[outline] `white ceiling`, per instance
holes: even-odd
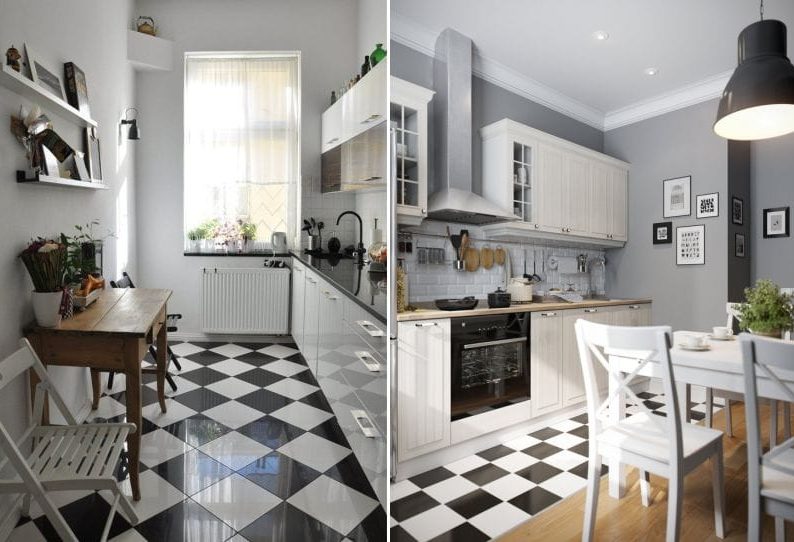
[[[749,0],[515,0],[391,0],[393,38],[426,52],[432,52],[436,35],[448,26],[471,37],[476,49],[475,70],[478,74],[591,124],[608,129],[719,95],[736,63],[737,36],[744,27],[759,19],[758,3]],[[765,0],[765,18],[782,20],[794,33],[794,2],[790,0]],[[600,42],[591,36],[597,30],[607,31],[610,39]],[[649,66],[660,71],[653,78],[642,73]]]

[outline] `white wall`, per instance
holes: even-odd
[[[104,266],[107,277],[115,276],[123,269],[136,270],[134,188],[134,146],[126,141],[118,142],[118,122],[124,109],[134,105],[134,79],[126,58],[126,29],[132,17],[132,1],[74,0],[67,2],[56,0],[0,0],[0,33],[3,53],[12,43],[21,50],[25,42],[35,49],[42,62],[58,75],[62,74],[62,63],[74,61],[86,74],[92,115],[99,124],[104,179],[112,189],[99,191],[19,185],[14,182],[16,169],[25,169],[24,150],[8,131],[8,117],[17,113],[21,104],[31,105],[4,87],[0,87],[0,117],[4,119],[0,131],[0,162],[3,166],[0,187],[0,217],[3,233],[0,238],[0,358],[16,349],[22,326],[33,319],[30,299],[31,283],[17,255],[32,236],[73,232],[73,226],[98,218],[104,226],[117,231],[120,241],[110,240],[107,245]],[[71,409],[75,411],[85,406],[91,394],[86,370],[75,368],[54,369],[56,383],[63,392]],[[16,433],[25,421],[26,387],[18,382],[0,392],[0,416]],[[82,148],[81,132],[62,119],[50,114],[55,129],[75,147]],[[0,501],[1,512],[6,501]]]
[[[382,43],[384,48],[388,50],[387,29],[387,22],[388,4],[387,0],[357,0],[358,7],[357,22],[358,29],[357,38],[357,54],[356,58],[360,67],[363,63],[364,56],[369,54],[374,50],[377,43]]]
[[[255,258],[183,257],[183,179],[182,160],[183,138],[183,53],[187,51],[270,50],[300,50],[302,54],[302,174],[305,186],[316,190],[320,173],[320,145],[321,113],[329,106],[330,93],[355,74],[361,62],[356,60],[357,21],[356,0],[295,0],[288,2],[273,0],[237,0],[226,2],[206,0],[138,0],[138,13],[154,17],[162,37],[174,40],[174,72],[141,74],[137,80],[139,120],[143,135],[138,151],[139,189],[137,193],[137,204],[140,211],[138,248],[139,254],[139,281],[140,285],[170,288],[175,292],[169,308],[184,314],[179,332],[194,333],[199,331],[200,266],[261,266],[262,260]],[[318,217],[325,220],[328,234],[337,207],[350,207],[350,196],[327,195],[333,202],[325,206],[307,192],[303,198]]]

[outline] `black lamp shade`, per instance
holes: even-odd
[[[715,134],[725,138],[736,140],[756,140],[780,136],[794,131],[794,68],[786,55],[787,36],[785,23],[775,20],[763,20],[747,26],[740,34],[738,40],[738,65],[722,94],[714,127]]]
[[[137,120],[133,119],[135,120],[130,121],[131,125],[128,134],[128,139],[133,140],[140,140],[140,134],[139,129],[137,125]]]

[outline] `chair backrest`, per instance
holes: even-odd
[[[116,281],[110,281],[111,288],[136,288],[127,272],[122,272],[122,278]]]
[[[736,323],[738,326],[739,318],[739,311],[740,303],[726,302],[726,310],[727,318],[726,327],[727,327],[733,330]]]
[[[794,342],[756,336],[743,332],[739,337],[745,380],[745,404],[746,414],[748,466],[748,483],[750,492],[759,492],[762,481],[761,476],[761,465],[789,474],[794,476],[794,470],[775,461],[777,456],[794,446],[794,437],[790,438],[763,454],[761,446],[760,423],[758,404],[760,398],[783,399],[794,403]]]
[[[675,468],[683,455],[681,420],[669,352],[671,330],[668,326],[646,327],[623,327],[604,325],[579,319],[575,324],[576,334],[587,399],[588,419],[591,443],[598,434],[612,423],[607,417],[607,409],[619,392],[625,393],[627,401],[643,410],[652,422],[649,433],[671,440],[669,464]],[[661,376],[667,401],[667,419],[653,414],[637,396],[630,386],[641,370],[650,363],[657,367],[655,373]],[[603,397],[599,389],[595,371],[598,364],[608,372],[610,382],[617,385],[615,390]],[[631,361],[630,367],[618,365],[618,359]],[[626,370],[632,371],[624,376]]]

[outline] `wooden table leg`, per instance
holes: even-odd
[[[167,409],[165,399],[165,378],[168,368],[167,345],[167,334],[166,325],[163,323],[156,337],[156,344],[157,384],[157,389],[158,397],[162,413],[166,413]]]
[[[90,372],[91,376],[92,392],[93,396],[92,405],[92,410],[98,409],[101,392],[100,371],[91,368]]]
[[[44,365],[47,369],[47,361],[42,355],[41,342],[38,335],[32,334],[26,337]],[[37,385],[41,382],[34,370],[29,370],[30,395],[31,405],[34,405],[35,395]],[[48,394],[45,393],[45,397],[43,407],[42,418],[39,422],[43,425],[50,425],[49,412],[49,405]]]
[[[127,439],[129,459],[129,471],[133,500],[137,501],[141,499],[139,480],[139,461],[142,424],[141,387],[141,362],[145,346],[140,339],[130,339],[125,342],[124,354],[125,360],[127,421],[136,425],[136,431],[129,434]]]

